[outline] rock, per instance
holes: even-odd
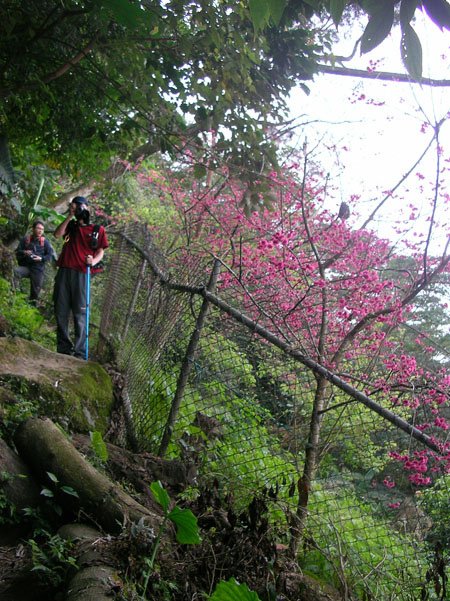
[[[37,406],[38,414],[49,417],[66,428],[80,432],[98,430],[103,434],[107,429],[109,417],[113,403],[113,391],[111,379],[103,367],[92,361],[87,361],[49,351],[36,343],[15,337],[16,338],[0,338],[0,414],[4,414],[7,404],[15,403],[19,404],[25,401],[31,402]]]

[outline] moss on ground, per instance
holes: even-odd
[[[18,338],[0,338],[0,387],[9,394],[0,395],[0,403],[4,404],[3,398],[14,397],[16,404],[22,401],[31,402],[36,406],[36,414],[47,416],[69,429],[79,432],[87,432],[91,430],[106,431],[113,401],[113,389],[110,377],[101,365],[91,361],[87,362],[49,351],[36,343]],[[4,405],[2,413],[7,410]]]

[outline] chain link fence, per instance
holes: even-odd
[[[407,488],[405,475],[388,458],[388,449],[424,448],[435,443],[403,418],[373,404],[366,395],[298,353],[258,323],[250,321],[231,298],[219,298],[214,292],[219,265],[195,254],[182,263],[172,262],[154,247],[150,233],[142,226],[134,223],[116,234],[103,285],[99,342],[101,353],[111,352],[123,376],[126,431],[114,442],[170,458],[180,458],[197,470],[196,486],[215,480],[223,494],[231,497],[239,509],[247,506],[255,495],[265,492],[269,500],[274,527],[284,523],[286,532],[299,505],[299,480],[308,453],[312,420],[320,418],[321,427],[314,476],[311,485],[302,550],[302,570],[338,583],[342,591],[348,581],[361,599],[420,599],[425,582],[433,580],[433,525],[420,496]],[[320,416],[312,416],[317,377],[326,373],[327,410]],[[448,481],[438,493],[448,500]],[[444,598],[441,593],[430,593],[430,599]],[[403,481],[403,486],[393,486],[394,479]],[[195,486],[184,494],[195,494]]]

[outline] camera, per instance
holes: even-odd
[[[82,209],[78,206],[75,212],[75,216],[77,220],[82,219],[85,224],[89,225],[90,218],[90,214],[88,210],[86,209]]]

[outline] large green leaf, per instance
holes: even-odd
[[[378,9],[380,5],[380,4],[379,0],[360,0],[360,4],[362,9],[367,13],[372,16]]]
[[[404,64],[409,74],[415,79],[420,79],[422,76],[422,47],[419,38],[413,28],[408,23],[402,27],[403,30],[401,42],[401,53]]]
[[[287,0],[268,0],[269,10],[270,19],[274,22],[275,25],[278,25],[282,17],[285,7],[286,9]]]
[[[402,0],[400,7],[400,21],[403,29],[405,25],[409,24],[413,17],[415,12],[418,5],[418,0]]]
[[[347,0],[330,0],[330,13],[333,20],[336,26],[340,23],[342,17],[343,11],[347,3]]]
[[[390,33],[394,20],[394,3],[390,1],[386,2],[380,2],[379,6],[371,16],[361,39],[361,53],[363,54],[372,50],[380,44]]]
[[[441,29],[445,28],[450,29],[450,4],[445,0],[422,0],[423,7],[428,15],[439,28]]]
[[[169,513],[168,517],[177,527],[176,537],[178,542],[182,544],[197,544],[201,542],[197,520],[191,510],[187,509],[181,509],[176,505],[173,510]]]
[[[108,453],[106,445],[100,432],[98,431],[91,431],[90,433],[91,445],[94,452],[99,459],[105,464],[108,459]]]
[[[233,578],[226,582],[220,582],[213,593],[210,597],[209,601],[260,601],[260,599],[256,592],[250,591],[246,584],[239,584]]]
[[[268,22],[270,17],[270,9],[268,0],[249,0],[249,6],[251,19],[255,30],[256,31],[263,29]]]
[[[170,499],[168,494],[162,485],[160,481],[154,481],[150,486],[150,490],[155,500],[163,509],[166,514],[169,507]]]

